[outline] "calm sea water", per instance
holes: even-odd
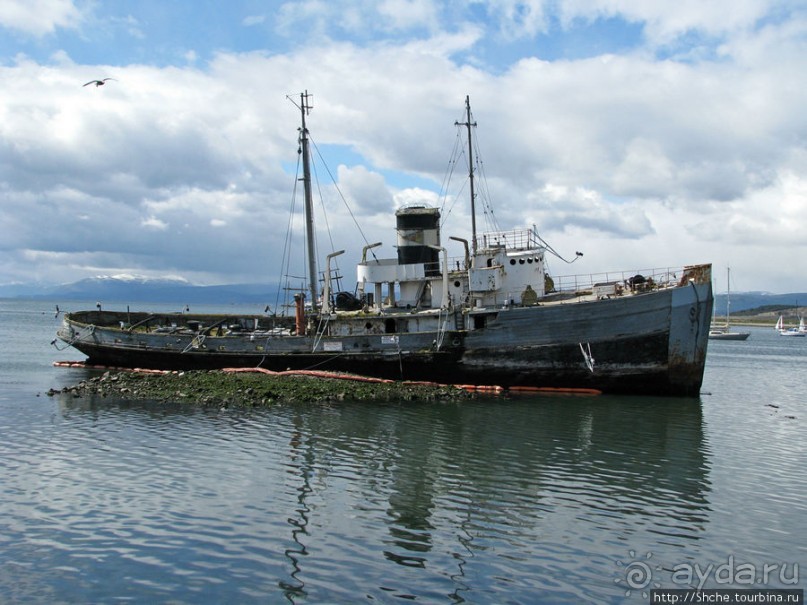
[[[748,342],[710,342],[703,393],[697,400],[632,397],[515,397],[456,403],[304,403],[259,410],[212,410],[151,402],[46,395],[47,389],[78,383],[89,371],[51,367],[54,360],[81,359],[73,350],[60,352],[50,345],[57,325],[52,303],[0,300],[0,601],[5,603],[102,602],[240,603],[647,603],[650,588],[803,587],[807,576],[807,339],[779,337],[772,329],[752,328]],[[76,309],[94,304],[61,304]]]

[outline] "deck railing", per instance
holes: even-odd
[[[503,247],[520,250],[535,249],[541,247],[541,244],[533,230],[527,229],[515,229],[515,230],[495,232],[488,232],[477,236],[477,249],[499,248]]]
[[[677,285],[684,273],[683,268],[655,268],[625,271],[557,276],[550,276],[554,283],[554,292],[578,292],[592,290],[597,287],[613,284],[620,288],[637,291],[671,287]]]
[[[684,268],[664,268],[642,269],[597,273],[555,276],[553,273],[549,275],[554,284],[553,292],[579,292],[590,291],[596,286],[615,284],[622,288],[637,291],[643,291],[669,287],[677,285],[684,274]],[[465,271],[465,259],[460,257],[449,257],[448,261],[449,271]],[[435,262],[431,268],[435,273],[439,273],[441,265]]]

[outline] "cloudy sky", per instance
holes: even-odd
[[[198,284],[277,282],[296,186],[300,91],[314,94],[308,122],[318,160],[315,185],[320,257],[334,247],[348,249],[342,269],[352,283],[352,265],[363,242],[383,241],[379,257],[395,256],[394,209],[419,201],[444,208],[443,237],[469,235],[467,192],[457,166],[448,191],[442,189],[469,94],[484,171],[480,184],[500,229],[533,226],[563,256],[585,255],[571,267],[551,260],[554,275],[714,263],[718,291],[724,289],[726,266],[732,269],[732,290],[807,291],[807,6],[803,0],[306,0],[294,1],[218,0],[3,0],[0,7],[0,282],[66,282],[97,275],[178,276]],[[102,78],[115,78],[100,87],[83,83]]]

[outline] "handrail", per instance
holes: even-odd
[[[684,273],[684,269],[661,268],[641,269],[626,271],[556,276],[552,276],[554,283],[554,292],[577,292],[591,289],[598,285],[613,284],[618,284],[631,289],[639,284],[644,284],[643,289],[651,288],[655,289],[669,287],[677,285],[681,275]]]

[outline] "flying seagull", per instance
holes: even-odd
[[[105,78],[102,80],[92,80],[83,85],[85,87],[91,84],[95,84],[96,87],[103,86],[106,82],[110,80],[117,81],[113,78]]]

